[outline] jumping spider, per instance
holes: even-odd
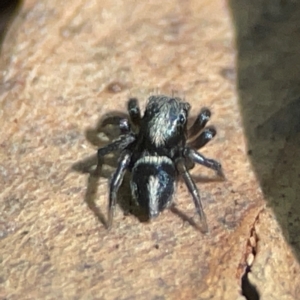
[[[131,179],[130,183],[132,195],[136,202],[146,213],[149,219],[157,217],[160,212],[171,204],[178,176],[181,175],[191,194],[204,232],[208,229],[205,215],[197,188],[188,171],[197,163],[216,171],[218,175],[223,177],[221,165],[216,161],[205,157],[193,149],[199,149],[209,142],[216,135],[216,130],[212,127],[205,127],[211,115],[209,109],[203,108],[191,127],[187,129],[187,121],[190,108],[190,104],[177,97],[170,97],[162,95],[150,96],[142,118],[137,99],[132,98],[128,102],[129,119],[125,118],[114,119],[118,122],[121,133],[120,137],[108,145],[98,150],[98,163],[97,168],[101,167],[102,157],[111,152],[121,150],[117,168],[110,181],[108,228],[112,225],[118,190],[121,184],[126,170],[131,171]]]

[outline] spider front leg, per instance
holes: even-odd
[[[209,159],[205,157],[201,154],[195,150],[188,147],[186,147],[183,152],[185,157],[190,159],[194,162],[202,165],[208,168],[215,170],[218,176],[225,178],[224,173],[223,175],[222,167],[220,163],[212,159]]]
[[[106,155],[112,152],[125,149],[128,145],[135,141],[135,135],[131,132],[125,135],[121,135],[118,139],[115,140],[110,144],[102,148],[98,149],[97,156],[98,160],[96,169],[98,173],[101,168],[102,164],[102,158]]]
[[[131,157],[131,152],[127,150],[124,150],[121,154],[118,162],[118,166],[117,169],[113,175],[110,184],[109,200],[108,215],[108,221],[107,228],[110,229],[112,225],[117,198],[117,193],[121,184],[122,183],[125,172],[129,165]]]
[[[179,158],[176,163],[176,166],[179,173],[183,178],[185,183],[187,186],[189,191],[192,195],[194,204],[196,208],[196,210],[200,218],[201,226],[203,232],[208,232],[208,228],[205,214],[203,208],[198,190],[191,176],[188,171],[183,158]]]
[[[188,145],[192,148],[199,149],[205,146],[209,141],[213,139],[216,134],[216,131],[214,127],[207,127],[202,131],[200,135],[193,140],[192,141],[188,141]]]
[[[138,104],[138,100],[136,98],[132,98],[130,99],[129,99],[127,108],[128,110],[129,115],[132,122],[135,126],[139,126],[140,124],[141,118],[141,114],[140,109]]]
[[[211,114],[210,110],[206,108],[202,108],[194,123],[188,130],[188,137],[190,138],[199,134],[199,133],[206,125],[210,118]]]
[[[127,118],[124,116],[112,115],[114,116],[109,116],[104,119],[101,124],[101,126],[102,128],[108,125],[119,125],[119,127],[121,134],[126,134],[130,132],[131,131],[131,127]]]
[[[131,132],[131,127],[129,122],[128,119],[124,118],[122,119],[120,119],[119,122],[119,127],[122,135],[123,134],[127,134]]]

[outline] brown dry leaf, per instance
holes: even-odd
[[[259,215],[258,222],[254,227],[258,240],[255,259],[249,279],[257,287],[261,299],[298,299],[300,288],[300,270],[299,266],[300,252],[300,197],[299,173],[300,167],[300,137],[299,133],[300,125],[300,69],[298,56],[300,49],[300,4],[296,1],[230,1],[231,10],[236,31],[238,56],[237,57],[237,68],[238,88],[241,107],[251,160],[263,191],[269,209]]]
[[[265,252],[274,247],[271,240],[260,248],[259,243],[269,234],[261,224],[256,241],[257,221],[264,225],[264,217],[275,229],[277,225],[271,212],[266,213],[262,192],[248,159],[235,86],[235,60],[234,33],[229,6],[223,1],[169,1],[166,6],[159,2],[115,1],[45,1],[27,0],[23,5],[2,45],[0,99],[0,237],[0,299],[245,299],[242,295],[241,278],[246,269],[246,261],[254,260],[250,278],[263,296],[262,287],[273,281],[272,272],[265,273],[262,283],[254,278],[259,278],[260,251]],[[210,107],[213,112],[212,122],[218,130],[218,135],[205,149],[203,153],[222,162],[227,178],[225,182],[198,182],[210,230],[209,235],[204,235],[171,211],[166,211],[150,224],[140,222],[134,215],[128,214],[122,204],[118,207],[112,230],[108,233],[103,224],[106,213],[108,187],[107,183],[113,169],[107,163],[99,180],[85,172],[87,167],[95,162],[96,144],[94,133],[100,118],[106,113],[117,110],[125,112],[128,96],[138,97],[143,108],[149,94],[155,91],[171,94],[175,90],[190,102],[195,116],[202,106]],[[180,183],[176,198],[177,208],[189,217],[194,215],[193,203],[184,186]],[[290,251],[279,230],[273,230],[274,240],[278,245],[276,255],[282,257],[282,264],[292,262],[294,270],[298,270],[297,261],[289,254],[281,255],[283,251]],[[193,170],[193,176],[215,176],[211,172],[198,167]],[[296,295],[290,285],[278,290],[277,299],[289,289],[291,296]],[[124,202],[129,189],[124,186],[119,199]],[[273,268],[276,264],[264,259],[265,267]],[[293,273],[295,285],[299,282],[299,272]]]

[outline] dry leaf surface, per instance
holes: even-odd
[[[131,1],[25,1],[2,46],[0,100],[0,188],[0,299],[161,299],[242,299],[241,278],[254,250],[249,241],[259,225],[259,244],[268,234],[267,229],[256,221],[270,220],[270,226],[278,226],[271,211],[265,214],[263,196],[248,158],[235,84],[235,52],[234,35],[229,7],[225,1],[196,1],[183,2],[169,1],[168,5]],[[197,166],[192,173],[200,190],[210,229],[208,236],[201,234],[178,214],[166,211],[150,224],[141,222],[133,214],[128,214],[124,205],[118,207],[112,230],[108,233],[101,220],[106,217],[108,181],[113,169],[108,158],[100,179],[83,172],[94,162],[98,141],[94,139],[98,121],[105,113],[116,110],[125,112],[128,96],[138,97],[143,108],[149,94],[158,91],[169,94],[176,90],[191,103],[194,117],[204,105],[213,111],[212,122],[218,130],[216,138],[203,150],[203,154],[222,162],[227,178],[226,182],[206,181],[202,178],[213,178],[215,174]],[[274,268],[275,264],[258,257],[272,246],[271,240],[257,250],[250,278],[261,292],[259,277],[264,267]],[[179,183],[176,199],[177,208],[189,217],[194,216],[194,206],[183,184]],[[281,243],[277,255],[289,249],[279,230],[273,232],[275,243]],[[291,262],[296,270],[298,266],[292,255],[285,254],[280,265]],[[126,200],[128,189],[125,185],[120,193],[121,202]],[[272,274],[265,272],[263,285],[272,281]],[[277,292],[284,294],[289,286],[284,286]]]

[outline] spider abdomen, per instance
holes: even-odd
[[[165,208],[171,203],[173,195],[175,191],[175,182],[177,175],[175,167],[171,159],[165,156],[145,156],[136,161],[132,170],[131,183],[131,189],[133,198],[134,198],[139,206],[143,209],[150,219],[156,217]]]

